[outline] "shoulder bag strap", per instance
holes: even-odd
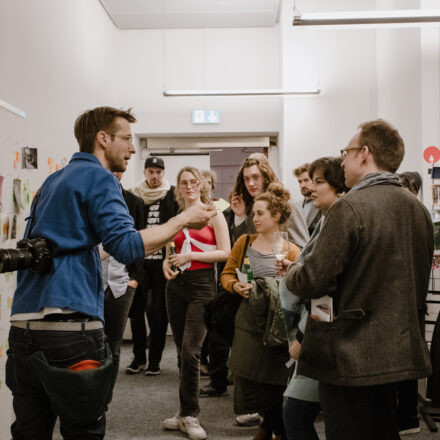
[[[242,270],[245,256],[248,248],[250,237],[249,233],[248,235],[247,233],[243,252],[239,268]]]

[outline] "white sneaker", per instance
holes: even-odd
[[[193,440],[203,440],[207,438],[207,435],[205,431],[201,426],[198,418],[189,416],[180,418],[180,427],[179,427],[181,431],[187,433],[188,437]]]
[[[261,417],[258,413],[255,413],[251,414],[246,414],[240,415],[235,418],[235,420],[238,426],[246,426],[246,427],[258,425],[261,421]]]
[[[180,413],[178,411],[173,417],[163,420],[162,423],[164,429],[175,430],[179,430],[180,423],[181,419]]]

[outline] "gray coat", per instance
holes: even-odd
[[[299,264],[292,265],[288,273],[286,282],[289,289],[304,298],[317,298],[327,295],[333,296],[335,320],[329,323],[308,320],[301,352],[298,373],[328,383],[341,386],[368,386],[426,377],[432,374],[428,351],[420,330],[424,303],[427,293],[433,250],[433,228],[429,212],[410,192],[391,184],[382,184],[363,188],[349,193],[333,205],[326,216],[326,220],[312,252]]]

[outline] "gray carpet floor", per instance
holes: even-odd
[[[127,343],[122,346],[121,368],[114,392],[113,399],[107,414],[107,431],[106,440],[142,440],[151,439],[160,440],[183,439],[188,437],[179,431],[166,431],[161,428],[161,422],[164,418],[171,417],[178,409],[178,378],[175,348],[171,337],[168,337],[161,368],[161,375],[153,377],[147,377],[142,373],[135,375],[125,375],[125,367],[130,363],[131,355],[131,345]],[[206,430],[210,440],[230,439],[235,440],[252,439],[256,427],[250,427],[246,428],[235,426],[232,402],[233,386],[231,386],[227,397],[200,399],[201,412],[200,416],[201,424]],[[440,433],[431,433],[421,419],[421,433],[401,438],[411,440],[436,440],[440,438]],[[325,439],[323,422],[320,417],[316,424],[320,439]],[[201,378],[201,385],[208,383],[207,379]],[[57,432],[53,439],[62,439]]]

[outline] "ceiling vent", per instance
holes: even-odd
[[[122,29],[170,29],[193,28],[231,28],[254,27],[273,27],[278,22],[280,5],[279,0],[99,0],[116,26]]]

